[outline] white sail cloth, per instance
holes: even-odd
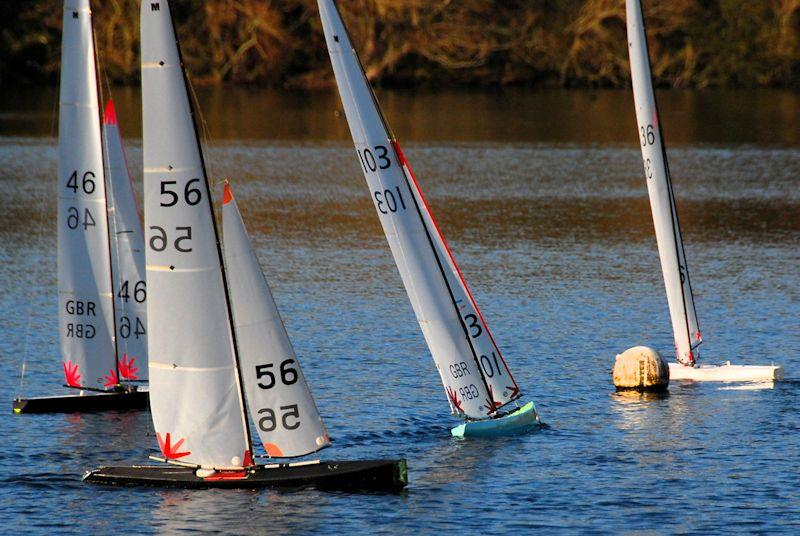
[[[115,345],[113,338],[114,322],[106,197],[91,11],[88,0],[65,0],[64,5],[61,70],[59,126],[58,203],[58,255],[59,333],[62,364],[67,385],[99,389],[115,385],[116,367]]]
[[[626,0],[626,18],[632,81],[639,138],[663,275],[665,284],[678,361],[684,364],[693,364],[696,357],[692,352],[702,341],[697,321],[689,276],[674,199],[658,112],[652,82],[646,36],[640,0]]]
[[[142,224],[137,207],[136,198],[128,168],[113,101],[109,99],[105,108],[103,129],[108,185],[108,207],[111,242],[111,261],[113,266],[118,368],[118,382],[133,381],[143,381],[147,379],[146,289],[145,266],[145,256]]]
[[[361,166],[380,220],[415,313],[438,369],[452,409],[456,414],[478,419],[493,415],[500,407],[522,395],[502,357],[430,212],[408,164],[386,125],[334,2],[330,0],[317,0],[328,49],[340,95]]]
[[[150,403],[154,426],[162,452],[166,457],[207,467],[242,467],[249,459],[249,439],[237,369],[222,266],[208,186],[168,2],[161,0],[141,2],[141,17],[144,181],[147,282],[148,351],[150,378]]]
[[[222,217],[224,253],[242,376],[246,397],[260,437],[267,454],[273,457],[296,457],[314,452],[329,445],[330,441],[271,293],[252,246],[230,186],[226,184],[224,188]]]

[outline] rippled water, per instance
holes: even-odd
[[[57,364],[54,199],[57,150],[51,132],[52,93],[20,92],[15,105],[3,99],[0,133],[0,393],[9,407],[1,421],[7,443],[0,453],[0,523],[8,532],[221,531],[234,533],[337,532],[499,533],[533,529],[629,532],[750,531],[796,533],[800,528],[800,254],[800,153],[797,130],[800,95],[788,93],[732,94],[718,101],[703,94],[666,93],[661,107],[702,332],[704,360],[783,364],[790,380],[767,388],[673,384],[667,397],[652,399],[615,395],[609,372],[616,353],[640,343],[671,353],[670,327],[628,93],[553,93],[544,98],[519,90],[508,103],[496,93],[421,95],[412,111],[404,112],[413,95],[384,92],[387,113],[478,301],[527,398],[533,398],[549,427],[532,435],[487,441],[450,439],[446,399],[372,207],[342,119],[331,119],[337,102],[331,94],[289,95],[230,90],[227,115],[216,93],[200,94],[212,139],[206,155],[214,181],[229,176],[286,324],[334,443],[323,459],[349,459],[404,456],[408,459],[410,486],[402,495],[376,495],[266,491],[195,491],[93,487],[80,482],[82,471],[100,464],[144,462],[156,445],[147,413],[13,416],[10,401],[20,390],[20,365],[26,361],[25,395],[59,393],[61,377]],[[142,173],[135,97],[123,90],[118,102],[135,177]],[[289,120],[260,123],[256,102],[268,107],[271,121],[285,108]],[[563,110],[563,123],[549,134],[538,122],[554,124]],[[724,121],[724,131],[696,125]]]

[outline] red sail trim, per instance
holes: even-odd
[[[139,380],[137,374],[139,367],[135,366],[136,357],[130,356],[130,358],[127,354],[123,354],[123,358],[119,364],[119,373],[121,378],[131,380]]]
[[[224,205],[228,204],[232,199],[233,201],[233,196],[232,191],[228,183],[226,182],[224,186],[222,203]]]
[[[118,125],[115,109],[112,98],[107,101],[104,113],[104,124],[111,125]]]
[[[447,254],[451,262],[454,267],[461,282],[466,291],[472,305],[478,314],[494,347],[505,367],[514,385],[515,393],[513,393],[509,402],[514,399],[513,394],[519,394],[519,388],[500,350],[496,343],[487,323],[471,293],[469,287],[458,266],[446,240],[439,227],[416,179],[413,172],[398,143],[394,138],[391,141],[400,160],[400,164],[406,169],[419,197],[422,201],[424,206],[437,234],[444,246]]]
[[[179,450],[186,438],[182,438],[173,445],[171,441],[171,435],[168,431],[163,438],[160,433],[157,432],[157,438],[160,449],[166,459],[178,459],[190,455],[191,451],[186,451],[180,452]]]
[[[109,387],[113,387],[119,384],[119,379],[116,370],[110,368],[109,374],[104,377],[105,379],[104,387],[108,388]]]
[[[66,361],[62,361],[62,366],[64,371],[65,377],[66,382],[68,386],[77,388],[81,387],[80,380],[81,380],[81,376],[78,365],[70,360]]]

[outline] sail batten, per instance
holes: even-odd
[[[474,419],[482,419],[493,416],[499,408],[521,395],[486,327],[484,321],[426,202],[409,166],[387,124],[365,75],[334,2],[330,0],[319,0],[318,4],[330,57],[346,116],[360,163],[382,226],[416,316],[438,369],[450,405],[455,414]]]
[[[150,402],[153,421],[162,454],[167,458],[208,467],[242,467],[250,462],[250,441],[236,361],[236,351],[209,187],[201,152],[168,2],[161,0],[141,4],[142,63],[157,63],[160,69],[143,69],[142,77],[144,180],[147,282],[148,353],[150,360]],[[169,173],[156,171],[167,168]]]
[[[653,88],[641,0],[626,0],[626,18],[632,81],[639,138],[663,276],[666,290],[678,361],[688,365],[694,364],[697,357],[693,351],[702,341],[698,325],[689,275],[670,175],[657,105]]]

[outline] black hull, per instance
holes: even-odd
[[[84,395],[70,395],[13,399],[13,413],[58,413],[95,412],[113,410],[144,410],[148,408],[149,402],[149,393],[145,391],[131,391],[133,392],[109,393],[100,393]]]
[[[90,483],[110,485],[191,488],[253,489],[260,488],[306,488],[311,487],[322,490],[349,491],[399,491],[408,484],[405,459],[389,460],[326,462],[306,465],[273,467],[257,466],[239,475],[230,472],[224,477],[215,476],[204,478],[196,476],[194,468],[168,465],[151,466],[104,467],[88,472],[82,479]]]

